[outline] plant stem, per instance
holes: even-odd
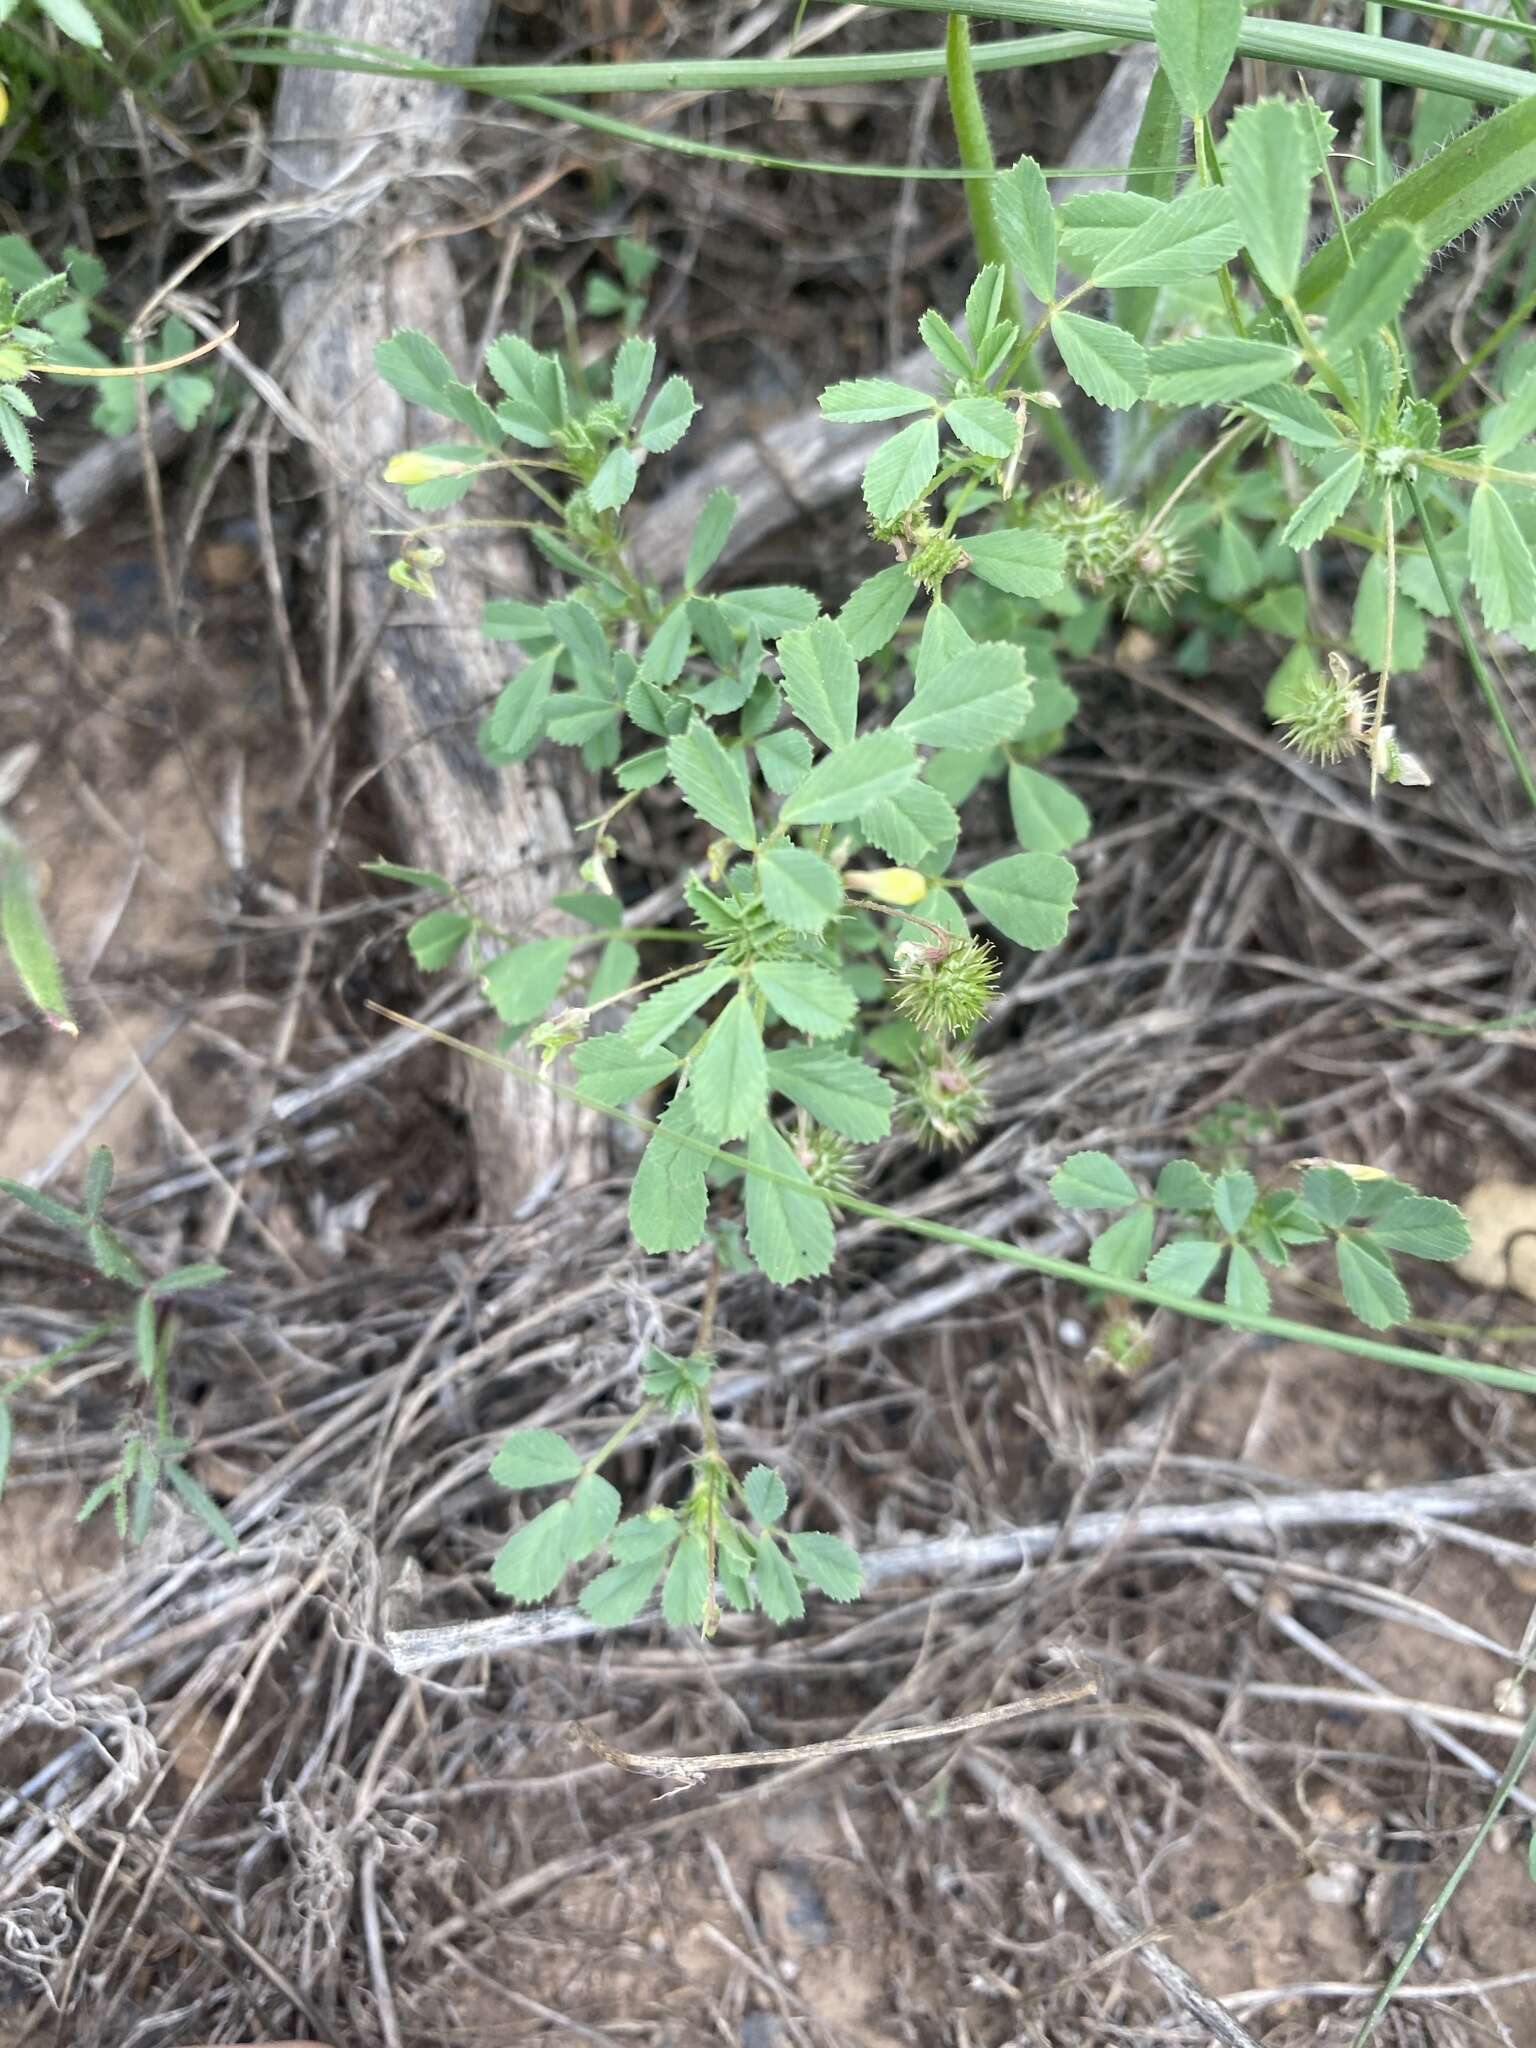
[[[583,1471],[587,1474],[595,1473],[622,1445],[636,1430],[657,1411],[658,1402],[648,1399],[641,1404],[610,1436],[584,1464]]]
[[[687,1132],[667,1131],[669,1141],[735,1173],[742,1172],[835,1209],[845,1209],[907,1233],[945,1243],[1101,1294],[1110,1293],[1237,1330],[1308,1344],[1432,1374],[1536,1394],[1536,1373],[1435,1354],[1183,1295],[1146,1281],[1110,1280],[1086,1265],[903,1212],[846,1192],[829,1190],[727,1151]],[[587,1110],[608,1116],[654,1138],[657,1123],[629,1110],[612,1108],[578,1089],[371,1001],[367,1007],[387,1020],[523,1080],[530,1081]]]
[[[1497,730],[1532,811],[1536,813],[1536,779],[1513,730],[1495,684],[1474,641],[1459,595],[1444,563],[1417,480],[1410,478],[1408,486],[1422,535],[1444,597],[1454,619],[1462,646]]]
[[[1382,84],[1380,78],[1366,76],[1361,82],[1364,123],[1364,143],[1369,165],[1372,197],[1379,197],[1386,188],[1382,110]],[[1365,34],[1379,40],[1382,34],[1383,11],[1379,0],[1366,0],[1363,25]]]
[[[995,171],[995,160],[972,55],[968,22],[963,15],[950,14],[946,27],[945,64],[949,105],[961,164],[968,173],[965,189],[978,265],[999,264],[1004,280],[1001,312],[1024,334],[1026,320],[998,223],[991,181]],[[1040,429],[1072,475],[1084,482],[1092,481],[1092,468],[1065,420],[1049,407],[1039,409]],[[1017,352],[1018,376],[1031,387],[1039,381],[1029,343]]]

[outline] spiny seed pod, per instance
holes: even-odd
[[[861,1176],[859,1149],[849,1140],[802,1115],[787,1136],[796,1156],[813,1185],[833,1195],[847,1195],[856,1192]]]
[[[1070,482],[1043,493],[1031,508],[1031,523],[1056,536],[1063,544],[1068,569],[1081,584],[1096,592],[1106,589],[1122,568],[1135,541],[1136,529],[1131,513],[1123,503],[1108,498],[1098,486]]]
[[[1366,746],[1370,709],[1370,693],[1361,690],[1340,655],[1331,652],[1327,675],[1317,670],[1298,680],[1287,693],[1286,719],[1283,739],[1311,762],[1333,765]]]
[[[961,940],[946,937],[933,943],[903,941],[896,949],[894,1006],[927,1036],[959,1039],[969,1036],[984,1017],[997,988],[998,957],[986,942],[969,937]]]
[[[1137,538],[1120,570],[1113,579],[1129,601],[1144,596],[1170,610],[1173,601],[1191,582],[1188,551],[1177,542],[1163,535],[1144,534]]]
[[[927,519],[913,520],[912,551],[905,565],[908,576],[917,584],[935,594],[946,578],[967,563],[968,558],[960,542],[936,528]]]
[[[916,1069],[896,1078],[898,1125],[924,1149],[964,1147],[973,1141],[990,1116],[991,1098],[985,1080],[986,1064],[963,1048],[927,1047]]]

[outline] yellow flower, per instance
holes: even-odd
[[[441,479],[466,475],[478,466],[455,459],[440,457],[421,450],[404,452],[391,458],[384,472],[385,480],[394,484],[414,486]]]
[[[910,908],[921,902],[928,892],[928,880],[916,871],[903,866],[871,871],[845,871],[843,878],[845,888],[872,896],[878,901],[894,907]]]

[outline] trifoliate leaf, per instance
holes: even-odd
[[[676,1140],[679,1135],[694,1135],[693,1108],[684,1094],[664,1112],[635,1172],[628,1205],[631,1230],[643,1249],[651,1253],[692,1250],[705,1236],[708,1202],[705,1156]]]
[[[843,1540],[833,1535],[819,1532],[788,1533],[786,1540],[793,1560],[806,1579],[826,1596],[836,1602],[845,1603],[856,1599],[862,1589],[862,1567],[855,1551]]]
[[[828,1128],[856,1143],[872,1143],[888,1135],[896,1096],[887,1081],[866,1062],[846,1052],[820,1045],[786,1047],[769,1052],[768,1063],[770,1086]]]
[[[489,1475],[495,1483],[512,1490],[567,1483],[579,1477],[582,1469],[582,1461],[568,1443],[554,1431],[547,1429],[518,1430],[507,1437],[491,1462]]]
[[[1033,852],[1012,856],[989,864],[967,876],[961,886],[980,914],[1016,943],[1038,951],[1056,945],[1064,938],[1075,897],[1077,874],[1071,863],[1055,854]]]
[[[693,1106],[695,1127],[701,1135],[718,1143],[743,1136],[765,1114],[768,1082],[765,1050],[752,999],[741,991],[728,1004],[692,1056],[689,1100]]]
[[[803,960],[758,961],[752,968],[752,979],[784,1022],[813,1038],[840,1037],[852,1023],[857,1007],[853,992],[846,981],[828,969]]]
[[[1051,320],[1051,332],[1068,373],[1083,392],[1110,410],[1126,410],[1147,393],[1147,354],[1135,337],[1108,323],[1070,312],[1061,312]]]
[[[1190,190],[1165,205],[1133,194],[1094,195],[1101,206],[1105,199],[1134,202],[1122,216],[1123,226],[1085,234],[1075,225],[1064,246],[1066,261],[1080,275],[1104,287],[1162,285],[1208,275],[1237,252],[1241,239],[1230,199],[1223,187]]]
[[[743,1491],[747,1507],[754,1519],[765,1526],[781,1521],[788,1508],[788,1493],[779,1474],[765,1465],[758,1465],[748,1472],[743,1482]]]
[[[765,906],[773,918],[799,932],[818,935],[842,907],[843,889],[837,873],[826,861],[810,851],[790,846],[775,846],[760,855],[757,869]]]
[[[1090,1210],[1121,1210],[1140,1200],[1140,1192],[1128,1174],[1106,1153],[1091,1150],[1070,1155],[1055,1172],[1050,1183],[1052,1196],[1062,1207]]]
[[[1321,1223],[1333,1229],[1342,1228],[1356,1211],[1359,1195],[1358,1185],[1348,1173],[1337,1167],[1313,1167],[1304,1172],[1300,1192],[1301,1204]]]
[[[810,1180],[793,1149],[766,1118],[750,1133],[745,1194],[748,1244],[754,1259],[767,1278],[782,1287],[826,1272],[831,1265],[836,1238],[829,1207],[811,1190]],[[753,1167],[766,1168],[798,1185],[786,1187],[749,1170]]]
[[[931,416],[914,421],[881,445],[865,468],[862,491],[871,518],[883,526],[896,520],[926,493],[939,464],[939,437],[936,417]]]
[[[705,722],[695,719],[684,733],[669,741],[668,756],[671,773],[691,809],[714,829],[748,851],[755,847],[756,837],[749,781],[741,752],[728,752]]]

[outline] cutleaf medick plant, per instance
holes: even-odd
[[[180,1328],[170,1304],[190,1291],[211,1288],[227,1277],[227,1269],[213,1262],[192,1263],[157,1277],[149,1274],[104,1214],[114,1175],[113,1155],[104,1145],[95,1150],[87,1165],[80,1208],[73,1208],[49,1194],[10,1179],[0,1178],[0,1195],[18,1203],[45,1224],[77,1240],[94,1273],[123,1290],[133,1303],[59,1348],[22,1365],[0,1381],[0,1496],[4,1492],[13,1441],[12,1399],[57,1368],[114,1339],[127,1339],[143,1386],[143,1413],[125,1409],[120,1423],[121,1447],[116,1464],[87,1496],[76,1519],[84,1521],[109,1502],[120,1538],[135,1546],[147,1535],[159,1490],[167,1488],[222,1546],[233,1552],[238,1542],[227,1518],[184,1464],[192,1445],[172,1428],[171,1367]]]
[[[479,730],[484,756],[505,765],[553,743],[609,782],[581,879],[555,906],[586,931],[509,940],[476,915],[472,883],[381,862],[374,871],[443,897],[407,934],[419,964],[441,969],[470,951],[508,1036],[571,1060],[583,1098],[616,1111],[645,1095],[662,1103],[630,1190],[633,1233],[655,1255],[713,1244],[715,1265],[748,1261],[779,1286],[825,1274],[834,1258],[836,1197],[856,1202],[860,1150],[900,1131],[924,1145],[967,1145],[987,1121],[986,1067],[973,1048],[1011,945],[1044,950],[1065,936],[1078,881],[1067,853],[1093,829],[1079,797],[1047,767],[1078,707],[1058,660],[1087,657],[1118,614],[1176,636],[1179,663],[1201,674],[1221,640],[1254,629],[1288,641],[1266,708],[1303,753],[1411,791],[1431,773],[1397,736],[1432,617],[1454,620],[1496,721],[1504,716],[1466,617],[1469,584],[1487,632],[1536,647],[1535,350],[1509,353],[1476,445],[1419,390],[1401,319],[1440,242],[1465,227],[1470,182],[1411,172],[1343,226],[1327,118],[1308,100],[1269,98],[1237,111],[1218,138],[1209,119],[1242,11],[1159,0],[1159,72],[1130,190],[1053,199],[1029,156],[990,180],[977,223],[990,250],[954,321],[932,308],[919,322],[932,384],[861,375],[821,394],[828,420],[888,426],[862,476],[870,531],[891,557],[830,616],[800,587],[716,587],[737,501],[718,489],[700,511],[680,589],[660,590],[632,560],[623,523],[646,463],[675,449],[697,410],[691,388],[633,333],[595,370],[506,334],[487,353],[491,394],[463,382],[428,336],[404,331],[377,350],[380,374],[448,430],[389,464],[419,522],[402,533],[395,582],[427,597],[453,521],[439,518],[487,477],[514,483],[532,504],[520,525],[562,590],[548,601],[494,600],[483,626],[523,657]],[[496,1562],[497,1585],[518,1600],[546,1598],[569,1566],[610,1560],[583,1597],[596,1620],[627,1619],[661,1586],[666,1614],[711,1629],[722,1602],[787,1618],[800,1583],[851,1598],[857,1570],[821,1537],[777,1540],[783,1489],[730,1472],[708,1423],[709,1342],[704,1328],[692,1354],[648,1369],[645,1409],[688,1419],[705,1437],[687,1501],[629,1518],[599,1471],[633,1420],[591,1461],[520,1432],[497,1463],[505,1484],[569,1489],[515,1534]],[[1106,1154],[1077,1154],[1053,1183],[1063,1205],[1123,1211],[1093,1245],[1091,1272],[1190,1302],[1218,1277],[1233,1314],[1268,1314],[1267,1267],[1329,1242],[1347,1307],[1374,1330],[1411,1313],[1391,1255],[1453,1258],[1467,1242],[1458,1211],[1370,1170],[1313,1165],[1297,1189],[1260,1189],[1246,1169],[1170,1161],[1150,1201]],[[619,814],[648,791],[681,812],[691,849],[684,928],[626,930],[611,874]],[[1036,430],[1061,402],[1037,353],[1048,342],[1081,403],[1127,416],[1116,478],[1036,481]],[[1362,562],[1347,649],[1313,623],[1297,557],[1324,546]],[[966,846],[960,807],[987,780],[1003,781],[1018,846],[979,863]],[[1326,199],[1341,225],[1308,261],[1315,212]],[[1186,116],[1194,125],[1194,165],[1170,171]],[[1500,731],[1533,801],[1536,788],[1505,720]]]

